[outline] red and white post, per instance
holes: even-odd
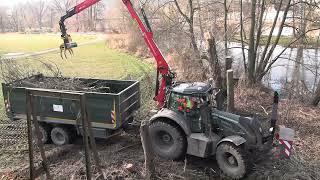
[[[279,145],[280,151],[280,158],[285,158],[289,159],[291,155],[293,144],[294,135],[295,133],[293,129],[288,128],[284,128],[280,127],[279,136],[279,141],[280,147]]]

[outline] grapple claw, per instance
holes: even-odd
[[[66,51],[68,51],[71,56],[75,55],[74,54],[73,50],[72,49],[72,48],[77,47],[77,43],[73,42],[72,43],[72,39],[70,35],[68,33],[66,36],[62,36],[62,38],[64,41],[65,42],[60,45],[60,55],[62,59],[64,59],[63,56],[64,53],[64,57],[67,59]]]

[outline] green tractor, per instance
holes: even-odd
[[[248,154],[260,152],[266,152],[271,150],[277,116],[278,94],[275,93],[272,115],[271,125],[270,129],[266,131],[263,129],[259,120],[254,118],[245,117],[219,110],[216,107],[217,102],[214,97],[219,96],[213,92],[217,91],[209,84],[197,82],[195,83],[183,83],[175,85],[169,92],[165,107],[156,113],[150,120],[150,131],[153,150],[156,155],[162,158],[173,160],[179,160],[187,154],[205,158],[215,155],[219,167],[224,174],[232,178],[240,178],[244,177],[248,170],[250,160]]]

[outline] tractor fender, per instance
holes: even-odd
[[[239,146],[245,143],[246,141],[247,140],[243,138],[243,137],[235,135],[231,135],[233,136],[228,136],[222,139],[217,143],[217,148],[221,143],[226,142],[228,142],[234,144],[235,146]]]
[[[189,136],[191,134],[191,130],[189,126],[186,121],[184,116],[174,111],[170,110],[166,108],[164,108],[159,111],[153,116],[151,117],[150,122],[151,123],[158,120],[163,119],[169,119],[179,125],[186,135]]]

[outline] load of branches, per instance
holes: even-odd
[[[104,82],[99,80],[91,82],[88,82],[78,78],[69,78],[63,77],[62,73],[59,68],[56,64],[52,62],[48,63],[47,62],[39,61],[41,66],[38,71],[31,67],[18,62],[14,60],[1,60],[0,63],[1,77],[3,81],[13,87],[23,87],[34,88],[53,89],[63,90],[80,91],[91,92],[112,93],[116,93],[117,89],[112,89]]]

